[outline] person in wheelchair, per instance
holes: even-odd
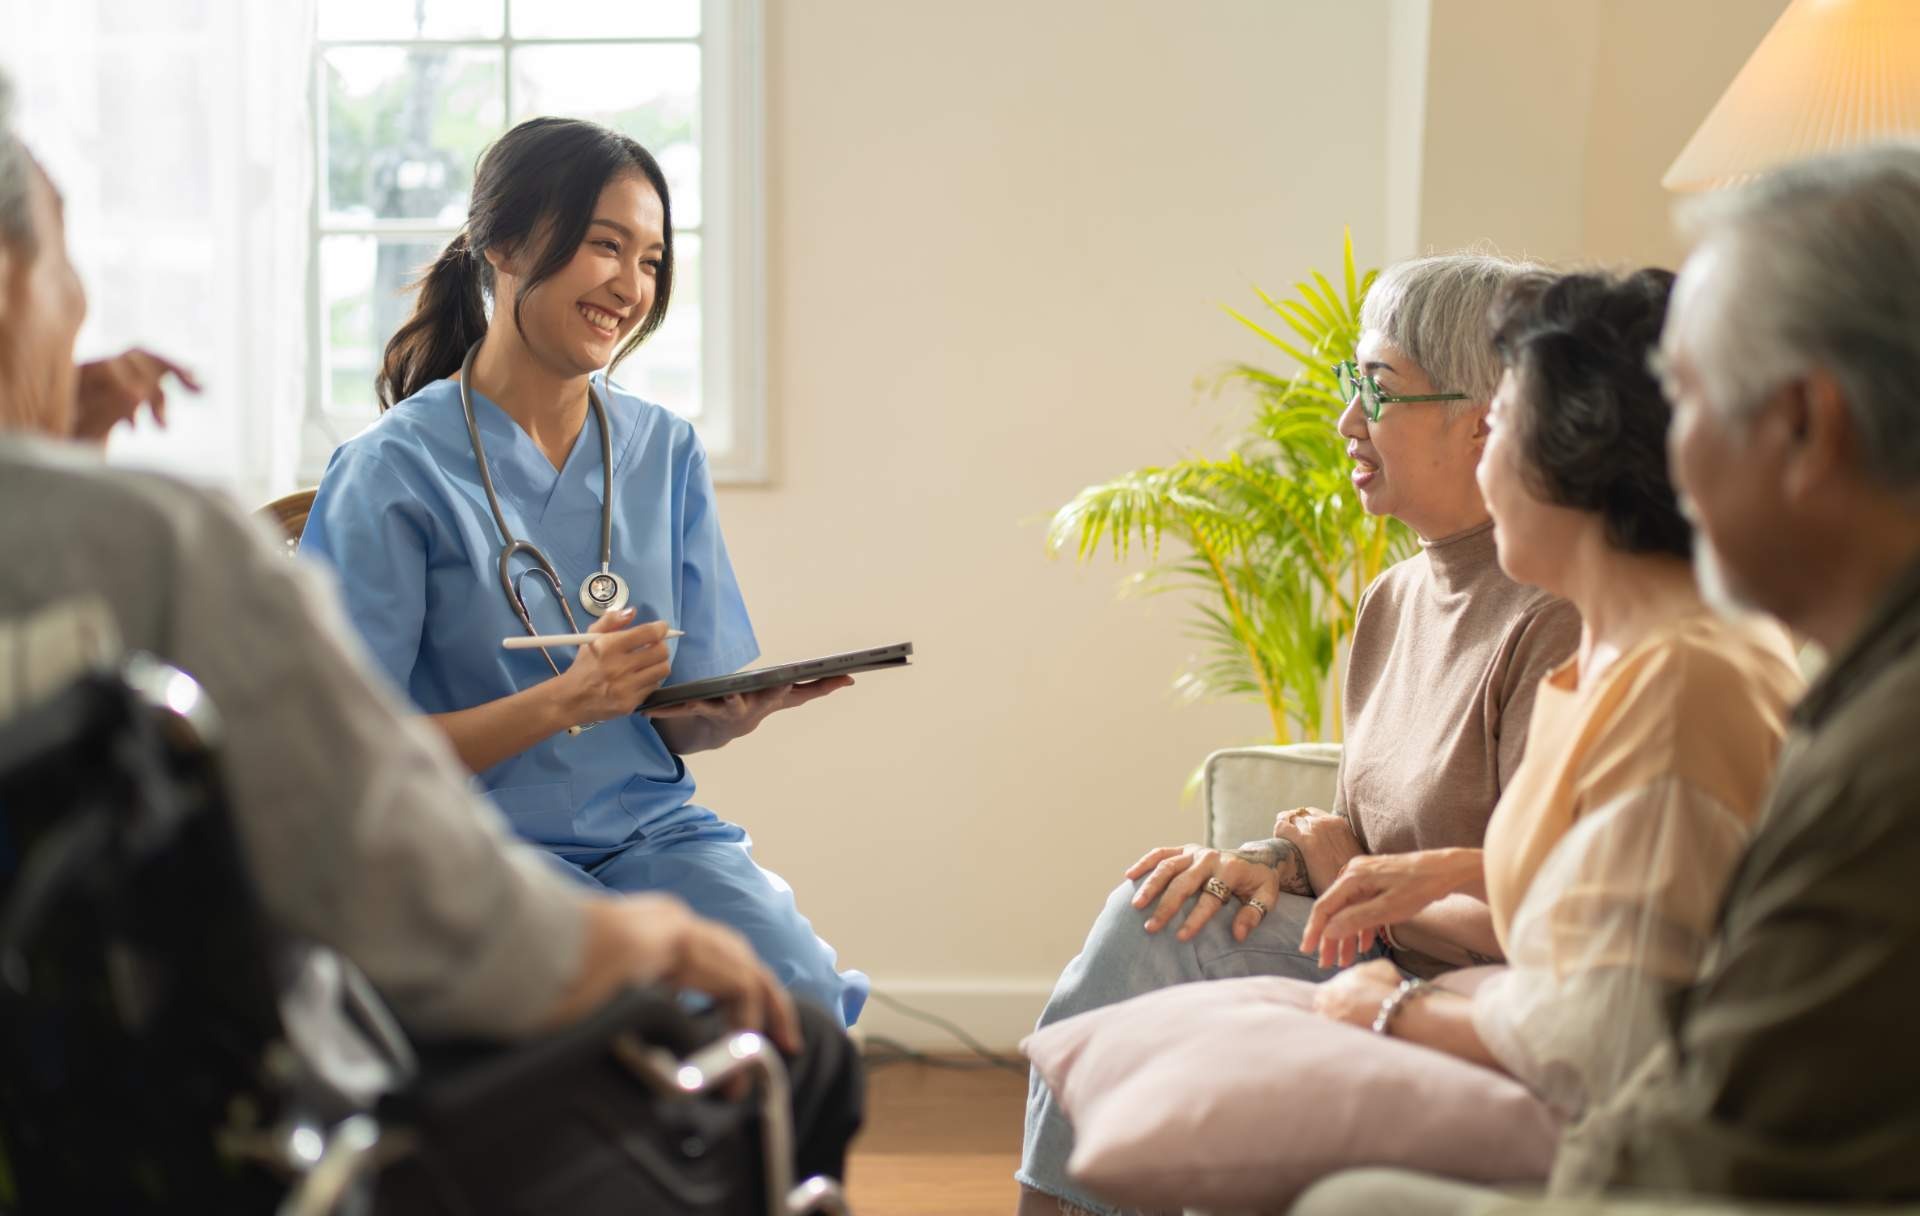
[[[87,299],[67,253],[60,194],[8,123],[9,83],[0,75],[0,543],[9,554],[8,576],[0,582],[0,622],[72,607],[109,618],[121,644],[176,665],[199,682],[225,723],[221,771],[243,855],[267,918],[288,933],[331,947],[362,970],[411,1031],[421,1036],[513,1042],[583,1020],[632,984],[658,984],[709,998],[711,1022],[764,1031],[790,1060],[797,1174],[842,1177],[846,1148],[862,1118],[859,1061],[833,1016],[788,996],[737,931],[695,915],[671,895],[599,895],[568,881],[512,835],[496,809],[473,790],[445,738],[412,715],[375,672],[321,573],[287,559],[262,528],[213,496],[160,476],[110,470],[78,439],[90,437],[73,350]],[[17,702],[0,672],[0,715]],[[120,394],[129,411],[149,394],[138,386]]]

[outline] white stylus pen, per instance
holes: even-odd
[[[502,640],[503,648],[509,650],[533,649],[562,646],[577,646],[584,645],[596,638],[609,634],[571,633],[553,635],[508,637]],[[669,640],[686,636],[684,631],[669,629],[664,636]]]

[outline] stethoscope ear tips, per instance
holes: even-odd
[[[618,611],[628,605],[629,591],[624,579],[612,572],[603,570],[589,575],[582,583],[580,591],[580,601],[587,612],[597,618]]]

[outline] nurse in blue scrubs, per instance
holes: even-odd
[[[656,161],[637,142],[589,122],[539,118],[516,126],[490,148],[477,168],[467,224],[421,279],[415,313],[388,344],[378,381],[384,416],[333,454],[299,550],[334,567],[352,617],[381,665],[444,732],[518,830],[582,883],[618,891],[672,892],[701,914],[736,927],[789,989],[854,1022],[870,988],[863,973],[837,970],[835,951],[816,936],[783,880],[753,863],[747,832],[696,803],[685,755],[729,744],[775,714],[846,686],[845,678],[676,707],[648,716],[630,712],[658,687],[730,673],[757,657],[757,642],[723,542],[705,451],[686,420],[612,386],[603,371],[631,352],[665,317],[674,270],[668,188]],[[587,631],[595,638],[581,646],[506,651],[504,637]]]

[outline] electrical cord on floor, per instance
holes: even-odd
[[[885,1036],[868,1035],[865,1039],[862,1061],[869,1070],[897,1064],[912,1064],[953,1071],[992,1071],[996,1070],[1017,1071],[1019,1075],[1026,1075],[1026,1069],[1007,1059],[989,1060],[969,1057],[963,1058],[934,1054],[913,1048],[898,1040]]]
[[[883,1036],[866,1035],[866,1044],[883,1049],[879,1052],[869,1051],[863,1058],[870,1067],[909,1062],[938,1067],[962,1069],[1003,1069],[1025,1077],[1028,1073],[1028,1065],[1022,1060],[993,1051],[955,1023],[917,1008],[878,991],[871,991],[870,998],[905,1016],[943,1030],[969,1049],[977,1059],[956,1059],[938,1057]]]

